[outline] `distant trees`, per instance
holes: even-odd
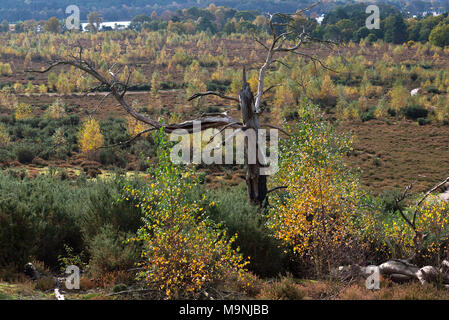
[[[449,24],[440,24],[434,28],[430,34],[429,39],[429,41],[433,44],[437,46],[444,47],[449,45]]]
[[[304,15],[295,16],[297,26],[305,26],[307,31],[314,37],[322,40],[347,41],[359,42],[364,39],[368,39],[366,43],[372,43],[379,39],[391,43],[401,44],[412,40],[416,42],[427,42],[431,33],[440,23],[447,24],[447,14],[437,16],[429,15],[425,17],[411,18],[401,13],[397,7],[390,5],[380,5],[381,23],[381,28],[371,30],[366,27],[365,22],[368,15],[365,11],[367,5],[361,4],[337,5],[326,14],[322,24],[318,24],[315,19],[309,19]],[[156,11],[152,12],[150,16],[145,13],[139,13],[133,17],[128,29],[140,32],[166,30],[173,33],[182,34],[193,34],[197,32],[206,32],[210,35],[221,33],[226,34],[255,32],[260,35],[268,31],[265,27],[266,18],[257,11],[253,10],[247,10],[239,11],[229,7],[210,5],[206,9],[194,7],[188,9],[166,10],[158,15]],[[15,25],[15,32],[47,32],[58,33],[63,29],[59,21],[60,17],[56,15],[46,20],[25,20]],[[103,16],[101,11],[92,11],[87,15],[88,23],[87,30],[94,33],[101,31],[111,30],[111,28],[101,28]],[[445,28],[440,26],[434,34],[433,44],[446,42],[441,40],[444,32],[437,38],[437,31]],[[0,32],[9,31],[9,23],[5,19],[0,26]]]
[[[366,20],[368,15],[365,11],[367,6],[363,4],[351,4],[344,6],[337,6],[326,15],[321,26],[317,26],[315,32],[314,31],[315,36],[326,39],[345,41],[353,40],[358,42],[362,39],[367,37],[372,34],[377,39],[382,39],[384,36],[385,28],[370,30],[366,28]],[[387,5],[380,5],[381,20],[381,24],[383,27],[384,20],[391,14],[401,14],[397,8]]]
[[[129,29],[139,31],[141,31],[142,27],[146,24],[147,24],[151,22],[151,18],[144,14],[140,14],[142,15],[135,16],[131,21],[129,27]]]
[[[168,12],[163,13],[159,18],[155,12],[150,17],[144,14],[137,15],[132,20],[128,29],[139,31],[146,29],[154,31],[164,29],[181,34],[192,34],[196,31],[199,32],[203,31],[215,34],[219,32],[223,32],[229,34],[236,32],[246,32],[251,29],[258,30],[262,30],[266,19],[256,11],[239,11],[230,8],[219,6],[211,5],[205,9],[194,7],[182,10],[178,10],[170,15]]]
[[[385,30],[384,41],[397,44],[405,43],[408,39],[407,34],[407,28],[405,24],[402,16],[398,14],[394,15],[391,15],[386,18],[384,22],[384,26]]]
[[[8,21],[4,20],[0,23],[0,32],[9,32],[9,25]]]
[[[99,12],[95,11],[88,13],[88,22],[87,29],[91,32],[95,33],[99,31],[100,29],[101,24],[103,21],[103,19]]]
[[[370,42],[377,39],[382,39],[387,42],[398,44],[404,43],[410,40],[423,42],[427,42],[432,31],[437,25],[446,19],[444,15],[437,16],[429,15],[423,18],[407,18],[395,7],[387,5],[380,5],[381,21],[381,28],[370,30],[366,28],[365,23],[368,14],[365,13],[366,5],[362,4],[337,6],[326,15],[321,25],[317,25],[313,33],[317,38],[344,41],[359,41],[368,37]]]
[[[15,32],[18,33],[24,32],[24,26],[23,22],[18,22],[17,24],[16,22],[15,28]]]
[[[44,26],[44,30],[47,32],[54,33],[60,33],[61,31],[60,21],[55,17],[52,17],[46,21]]]
[[[441,22],[445,19],[443,15],[438,16],[434,16],[431,14],[421,19],[409,19],[406,21],[408,28],[408,34],[409,40],[417,41],[422,42],[426,42],[429,40],[429,36],[433,29]]]

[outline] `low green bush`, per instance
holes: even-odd
[[[31,163],[35,156],[33,152],[30,149],[26,148],[21,148],[17,150],[17,159],[20,163],[25,164]]]
[[[134,266],[139,257],[139,249],[135,243],[126,243],[126,240],[133,235],[119,232],[111,225],[104,225],[99,231],[89,244],[89,250],[91,257],[89,264],[90,272],[94,275],[100,275],[103,273],[128,269]]]
[[[127,234],[135,233],[141,224],[141,212],[134,202],[116,202],[122,190],[122,182],[124,178],[119,176],[104,180],[86,180],[81,178],[74,181],[62,180],[52,171],[47,175],[40,175],[33,179],[29,179],[24,175],[18,175],[16,171],[8,173],[4,170],[0,175],[0,242],[2,246],[0,252],[0,266],[13,264],[20,270],[26,262],[34,259],[44,262],[48,267],[57,268],[58,262],[66,253],[66,246],[72,248],[75,255],[80,253],[91,247],[99,251],[101,242],[96,237],[108,224],[116,233]],[[145,183],[141,179],[131,179],[131,183]],[[97,256],[96,264],[100,264]]]
[[[427,118],[428,114],[428,110],[418,105],[414,105],[406,107],[402,111],[403,113],[407,119],[416,120],[420,118]]]
[[[275,239],[271,237],[270,232],[265,226],[265,219],[263,211],[261,213],[258,208],[249,204],[245,184],[240,186],[229,188],[222,188],[215,190],[208,191],[207,199],[215,201],[215,206],[209,209],[211,219],[218,223],[222,223],[230,235],[239,234],[234,245],[240,247],[240,250],[245,257],[250,256],[250,262],[248,269],[258,275],[263,277],[270,276],[275,276],[284,271],[288,263],[288,258],[284,253],[280,243]]]

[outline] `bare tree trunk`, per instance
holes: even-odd
[[[246,181],[249,201],[254,205],[261,205],[264,201],[267,195],[267,180],[265,175],[261,175],[261,169],[262,165],[260,159],[261,150],[259,150],[259,137],[258,133],[261,127],[258,115],[255,111],[254,96],[249,85],[246,80],[246,71],[244,67],[243,72],[242,89],[239,93],[241,112],[242,112],[243,126],[243,130],[252,130],[255,134],[255,141],[249,141],[249,139],[245,139],[245,162],[247,170],[246,175]],[[249,163],[247,159],[251,158],[249,153],[255,151],[257,155],[251,155],[256,158],[256,163]],[[250,148],[248,144],[249,142],[256,143],[255,148]]]

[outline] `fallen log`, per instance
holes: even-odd
[[[394,274],[397,275],[401,275],[406,276],[411,278],[416,277],[416,273],[418,272],[420,268],[411,264],[405,260],[401,260],[393,259],[379,265],[379,271],[381,275],[386,276],[390,276]]]
[[[447,288],[449,288],[449,261],[445,260],[442,262],[440,270],[433,266],[418,267],[410,263],[406,260],[397,259],[393,259],[383,263],[378,266],[380,275],[393,281],[393,282],[402,283],[410,281],[418,281],[424,285],[430,283],[441,283]],[[335,269],[333,275],[338,277],[341,281],[347,281],[365,278],[365,279],[372,274],[367,271],[369,267],[364,267],[357,265],[351,265],[347,266],[340,266],[339,268]]]

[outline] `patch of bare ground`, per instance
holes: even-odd
[[[383,190],[395,188],[402,188],[416,180],[415,191],[420,192],[425,191],[449,175],[449,126],[426,125],[421,126],[411,121],[400,121],[396,123],[388,123],[384,121],[372,120],[371,121],[345,124],[344,130],[349,130],[355,135],[354,150],[348,157],[348,161],[352,166],[361,170],[361,182],[375,193],[379,193]]]

